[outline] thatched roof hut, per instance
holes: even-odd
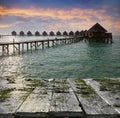
[[[52,30],[49,34],[50,36],[54,36],[54,32]]]
[[[80,33],[81,32],[77,31],[76,30],[75,35],[80,35]]]
[[[69,35],[74,35],[74,33],[75,32],[71,31],[70,30]]]
[[[84,31],[82,30],[79,32],[80,36],[84,36]]]
[[[62,34],[60,33],[62,32],[58,31],[57,30],[56,35],[60,36]]]
[[[42,35],[45,36],[47,36],[48,35],[46,31],[43,31]]]
[[[32,36],[32,34],[29,30],[27,33],[28,36]]]
[[[63,35],[66,35],[67,37],[68,34],[66,30],[65,32],[64,30]]]
[[[108,42],[112,43],[112,33],[107,33],[107,30],[102,26],[98,23],[97,23],[91,27],[87,32],[88,36],[86,37],[88,37],[90,41],[101,42],[107,42],[108,44]]]
[[[98,23],[97,23],[89,29],[88,32],[99,32],[102,33],[100,32],[104,33],[108,31],[102,26]]]
[[[20,31],[19,35],[22,36],[24,36],[25,35],[23,31]]]
[[[37,30],[35,33],[35,36],[40,36],[40,34]]]
[[[15,36],[17,35],[16,31],[12,31],[11,33],[14,37]]]

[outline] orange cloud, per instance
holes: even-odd
[[[51,27],[49,26],[49,29],[54,30],[74,30],[81,30],[88,29],[97,22],[98,22],[105,27],[108,31],[112,32],[113,30],[119,33],[120,29],[120,20],[117,20],[113,17],[107,14],[107,12],[105,8],[101,9],[87,9],[75,8],[69,9],[63,10],[65,9],[50,8],[44,9],[46,8],[38,8],[32,7],[24,9],[18,8],[8,8],[1,6],[0,7],[0,16],[19,16],[25,18],[29,18],[40,17],[40,19],[54,19],[59,21],[57,22],[55,22],[53,26],[53,23]],[[4,24],[6,25],[1,24],[0,27],[1,28],[5,28],[13,26],[21,22],[15,22],[17,23],[9,24]],[[46,22],[47,28],[51,23],[51,20],[48,25]]]
[[[14,26],[18,24],[22,23],[24,22],[18,21],[17,22],[10,24],[0,24],[0,28],[6,28]]]
[[[116,28],[119,32],[120,30],[120,19],[118,19],[115,23],[115,30]]]
[[[26,9],[14,8],[8,8],[0,6],[0,15],[3,16],[7,15],[12,16],[20,16],[25,18],[28,17],[36,17],[34,16],[41,17],[49,17],[55,19],[60,19],[64,20],[77,18],[78,19],[83,19],[88,20],[94,16],[95,17],[100,20],[103,20],[104,18],[104,14],[106,17],[110,17],[106,14],[106,11],[104,10],[99,10],[87,9],[87,10],[85,9],[75,8],[68,10],[57,9],[53,9],[47,8],[49,9],[37,8],[31,7],[30,9]]]

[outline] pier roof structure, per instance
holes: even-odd
[[[98,23],[97,23],[89,29],[88,32],[104,32],[104,33],[108,31],[102,26]]]

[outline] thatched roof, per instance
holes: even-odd
[[[52,30],[49,34],[50,36],[54,36],[54,32]]]
[[[68,33],[69,32],[65,31],[64,30],[63,35],[68,35]]]
[[[97,23],[89,29],[88,32],[107,32],[107,30],[98,23]]]
[[[61,35],[61,32],[59,31],[55,34],[57,35]]]
[[[75,32],[71,31],[70,30],[69,35],[74,35],[74,33]]]

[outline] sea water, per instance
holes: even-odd
[[[39,79],[60,78],[106,78],[104,77],[111,78],[115,78],[120,77],[120,37],[113,37],[113,39],[114,43],[110,44],[98,43],[91,43],[82,41],[80,42],[67,45],[63,45],[53,48],[47,48],[43,50],[39,50],[23,53],[25,54],[21,54],[6,56],[0,56],[0,78],[12,78],[16,79],[19,78],[23,78],[28,79],[26,78]],[[16,41],[31,40],[45,39],[52,38],[50,37],[40,37],[42,38],[36,37],[28,37],[26,36],[21,38],[21,37],[4,36],[0,38],[0,42],[3,42],[12,41],[14,37],[15,42]]]

